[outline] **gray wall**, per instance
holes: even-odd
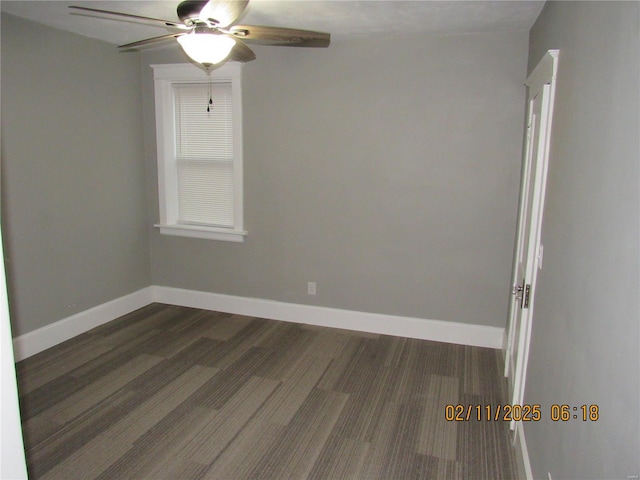
[[[518,195],[526,69],[527,31],[457,36],[420,36],[335,41],[328,50],[313,50],[255,47],[258,59],[243,67],[245,175],[245,223],[249,234],[244,245],[151,234],[152,278],[153,284],[289,302],[504,327]],[[144,73],[144,123],[153,223],[158,221],[157,204],[152,69],[147,67]],[[144,64],[185,62],[183,54],[170,48],[143,53]],[[306,295],[307,281],[318,283],[318,296]]]
[[[535,478],[546,479],[549,471],[554,479],[627,479],[640,474],[639,308],[640,168],[639,28],[640,2],[548,2],[531,32],[529,68],[533,68],[547,49],[560,49],[555,116],[552,135],[546,208],[543,227],[544,263],[538,282],[525,402],[543,404],[543,421],[526,424],[525,433]],[[599,404],[600,420],[592,423],[577,421],[554,423],[549,420],[549,405],[563,402],[570,405]]]
[[[1,38],[2,88],[2,223],[14,337],[23,334],[149,285],[150,281],[142,134],[140,72],[139,56],[119,54],[112,45],[67,33],[3,14]]]

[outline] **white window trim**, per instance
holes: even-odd
[[[243,228],[243,177],[241,76],[241,64],[236,62],[229,62],[211,72],[211,81],[231,81],[232,86],[234,149],[234,214],[235,224],[234,228],[228,228],[194,225],[186,225],[178,223],[178,211],[177,170],[173,164],[175,157],[167,152],[175,152],[175,141],[173,113],[173,84],[180,83],[209,82],[209,77],[199,68],[191,64],[173,64],[151,65],[154,70],[158,172],[158,186],[160,223],[155,225],[162,234],[180,236],[238,242],[243,242],[247,233]]]

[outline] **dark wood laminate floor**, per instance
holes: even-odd
[[[411,339],[322,328],[158,304],[153,304],[16,364],[29,473],[32,479],[385,479],[504,479],[517,477],[507,423],[481,421],[449,422],[444,419],[446,404],[500,404],[505,398],[499,351]]]

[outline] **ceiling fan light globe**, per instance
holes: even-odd
[[[219,63],[226,59],[237,42],[230,36],[213,33],[200,33],[193,32],[178,37],[177,40],[187,55],[196,62],[205,65],[214,65]]]

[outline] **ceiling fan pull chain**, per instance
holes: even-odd
[[[207,107],[207,112],[210,112],[210,106],[213,104],[211,92],[211,73],[210,69],[207,69],[207,74],[209,82],[208,84],[209,90],[209,99]]]

